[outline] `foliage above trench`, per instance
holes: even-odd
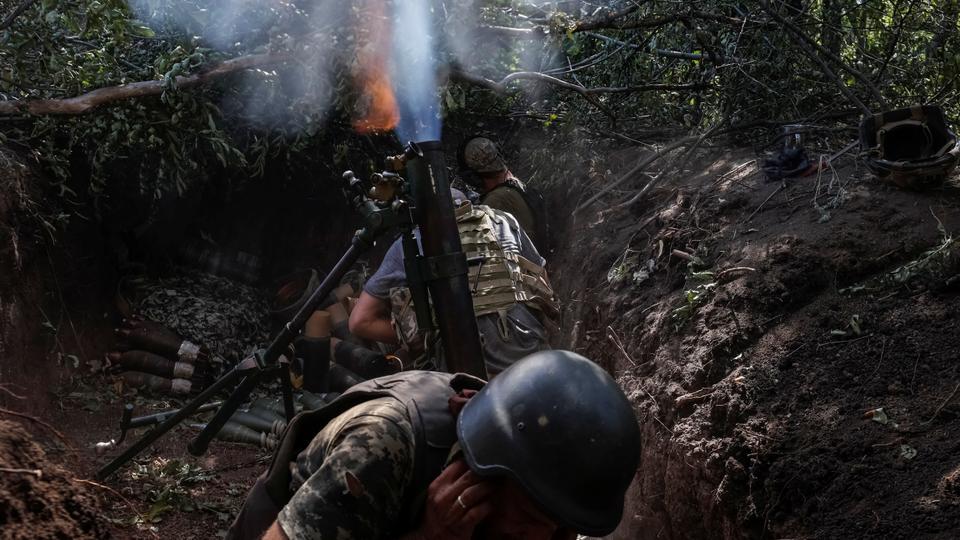
[[[960,55],[956,55],[958,4],[951,0],[929,2],[836,0],[773,2],[712,1],[686,5],[666,1],[542,2],[511,0],[450,0],[433,2],[441,70],[454,81],[437,90],[448,124],[503,126],[523,120],[566,142],[576,126],[627,144],[707,132],[732,135],[740,142],[762,143],[779,124],[801,121],[831,131],[838,120],[853,125],[861,112],[931,101],[942,103],[952,118],[960,111],[956,89]],[[97,89],[142,81],[162,81],[163,94],[113,102],[79,115],[16,115],[0,118],[0,136],[13,148],[34,154],[51,174],[55,195],[97,202],[118,185],[151,198],[173,190],[183,193],[216,177],[240,180],[263,177],[271,161],[284,163],[284,170],[314,170],[321,159],[337,161],[372,148],[351,129],[351,120],[363,105],[363,92],[351,78],[358,57],[333,51],[348,50],[359,38],[349,22],[376,17],[379,0],[343,3],[326,0],[283,3],[136,0],[131,6],[119,0],[26,0],[0,6],[0,101],[71,98]],[[175,77],[201,73],[216,62],[258,54],[279,54],[286,61],[238,71],[205,84],[180,88]],[[19,17],[7,19],[26,3]]]

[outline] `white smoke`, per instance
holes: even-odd
[[[396,130],[401,142],[439,140],[441,133],[441,124],[437,86],[437,52],[435,48],[433,12],[428,5],[428,0],[400,0],[394,3],[394,26],[391,65],[391,78],[400,111],[400,120]]]

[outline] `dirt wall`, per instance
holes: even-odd
[[[848,161],[838,170],[780,183],[766,182],[749,153],[725,155],[664,183],[650,198],[619,212],[581,214],[552,273],[569,309],[562,334],[570,336],[568,345],[611,368],[636,405],[643,433],[641,464],[617,538],[721,538],[842,537],[854,529],[872,537],[948,537],[946,524],[957,520],[955,437],[957,370],[952,354],[960,334],[950,322],[955,315],[957,266],[951,233],[960,227],[957,190],[952,187],[925,193],[906,192],[877,183]]]

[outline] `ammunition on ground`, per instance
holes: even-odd
[[[268,409],[259,407],[254,404],[248,410],[248,412],[271,422],[278,421],[285,421],[283,414],[272,409]]]
[[[127,371],[122,374],[123,382],[128,386],[140,389],[147,389],[152,391],[177,394],[182,395],[189,394],[192,387],[191,381],[177,378],[175,379],[166,378],[146,373],[131,371]]]
[[[336,363],[332,363],[327,377],[329,391],[342,392],[355,385],[364,381],[365,379],[348,369]]]
[[[258,409],[271,411],[277,413],[282,417],[284,414],[283,404],[278,400],[264,397],[256,399],[251,405],[250,409]]]
[[[256,445],[263,449],[272,450],[276,448],[278,439],[266,433],[258,432],[252,429],[236,423],[232,421],[227,421],[215,437],[224,441]],[[191,426],[200,429],[204,429],[207,424],[195,424]]]
[[[332,338],[330,342],[332,357],[335,362],[364,378],[368,379],[400,372],[401,367],[393,357],[388,357],[356,344]]]
[[[255,430],[259,432],[277,434],[281,433],[287,424],[284,420],[268,420],[249,411],[238,411],[231,416],[230,421]]]
[[[332,331],[332,323],[330,313],[324,310],[317,310],[310,317],[305,324],[304,331],[304,336],[311,338],[325,338],[330,336]]]
[[[250,405],[250,410],[257,409],[270,411],[275,413],[285,420],[285,413],[283,404],[279,399],[275,399],[263,397],[256,400]],[[300,407],[299,403],[294,401],[295,410],[299,411]]]
[[[320,408],[331,402],[338,397],[340,394],[336,392],[330,392],[319,394],[315,394],[308,391],[303,391],[300,398],[300,402],[303,406],[304,410],[315,410]]]
[[[132,350],[146,350],[165,357],[185,362],[194,363],[202,356],[206,357],[206,353],[200,346],[182,338],[162,325],[151,321],[141,319],[124,321],[124,326],[114,330],[118,338],[117,346],[123,351]]]
[[[129,350],[124,353],[114,352],[107,353],[107,357],[111,364],[121,366],[124,370],[142,372],[167,378],[191,379],[195,370],[194,365],[186,362],[174,362],[154,353],[138,350]]]

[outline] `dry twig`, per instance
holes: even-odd
[[[923,425],[931,423],[954,398],[960,389],[960,382],[957,385],[948,397],[944,400],[931,417],[927,420],[920,424]]]
[[[32,469],[12,468],[0,467],[0,472],[16,474],[27,474],[32,475],[38,478],[38,479],[42,478],[42,470],[38,469]]]
[[[0,408],[0,413],[9,415],[29,420],[39,424],[45,427],[53,433],[68,447],[72,449],[73,447],[65,436],[50,424],[33,416],[15,411],[9,410],[4,408]]]

